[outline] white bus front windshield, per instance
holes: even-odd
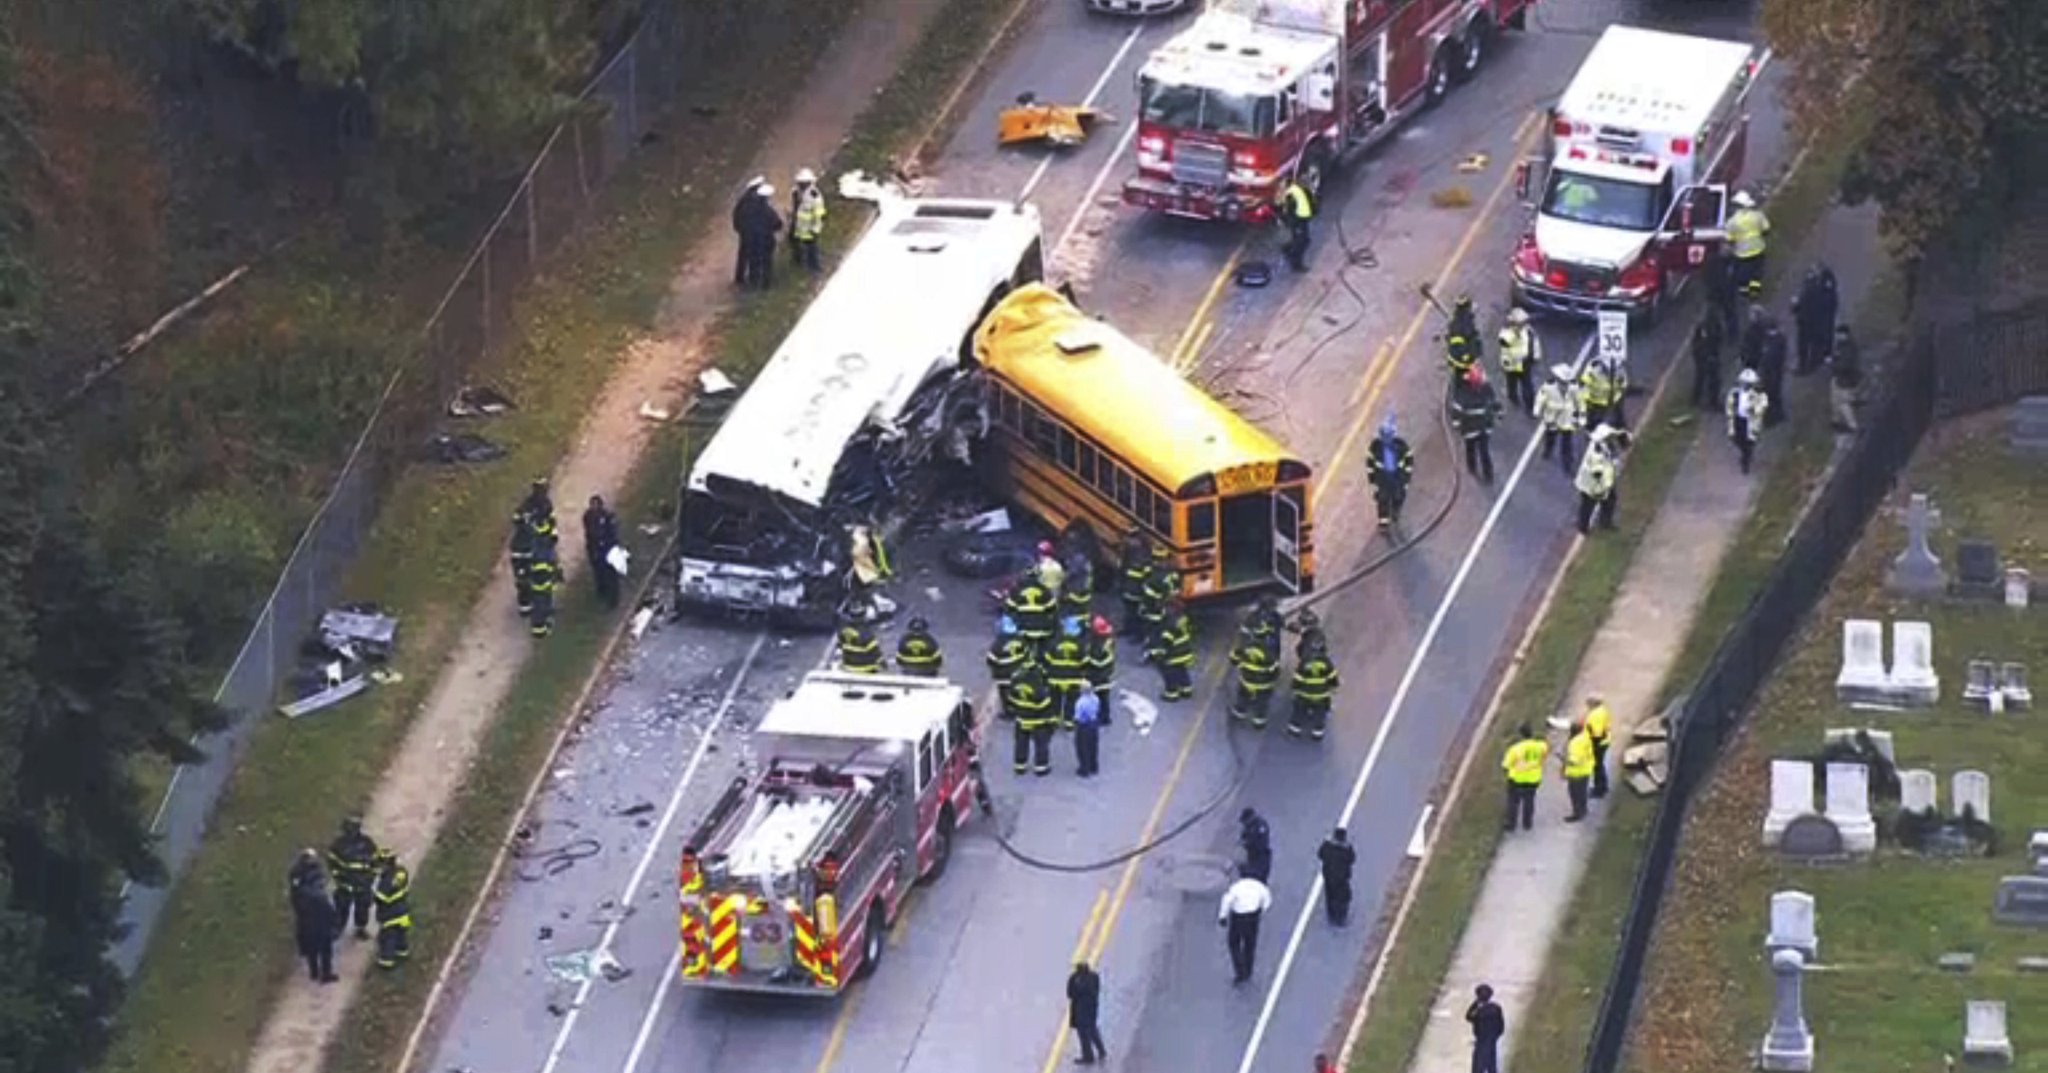
[[[1140,78],[1141,113],[1145,120],[1174,129],[1244,137],[1259,137],[1272,134],[1275,125],[1276,109],[1273,98],[1231,93],[1199,87],[1168,84],[1149,78]]]
[[[1542,214],[1555,218],[1597,226],[1639,231],[1653,231],[1661,224],[1667,208],[1664,184],[1636,182],[1553,169],[1543,203]]]

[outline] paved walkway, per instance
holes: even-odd
[[[1656,702],[1718,568],[1748,517],[1758,489],[1776,460],[1768,437],[1759,449],[1757,473],[1741,475],[1721,417],[1709,416],[1698,424],[1674,484],[1640,545],[1606,620],[1594,637],[1568,694],[1568,714],[1578,714],[1588,693],[1602,692],[1615,716],[1615,750],[1609,756],[1610,775],[1620,776],[1620,755],[1637,723],[1655,718]],[[1470,1032],[1462,1016],[1478,983],[1491,984],[1510,1029],[1502,1047],[1502,1068],[1511,1069],[1520,1016],[1530,1008],[1550,951],[1610,810],[1596,801],[1586,822],[1567,825],[1564,786],[1552,764],[1538,799],[1536,828],[1506,836],[1484,881],[1480,897],[1430,1015],[1410,1073],[1463,1073],[1470,1068]],[[1852,320],[1882,264],[1874,211],[1834,208],[1813,231],[1793,262],[1800,274],[1815,259],[1827,261],[1837,272],[1844,320]],[[1794,422],[1828,421],[1825,374],[1790,379],[1788,407]],[[1790,285],[1785,285],[1771,303],[1790,337]],[[1690,361],[1677,367],[1669,391],[1689,392]],[[1478,777],[1493,781],[1497,757],[1480,756]],[[1553,760],[1562,754],[1564,733],[1550,731]],[[1630,792],[1616,777],[1614,794]],[[1782,439],[1790,426],[1774,430]]]

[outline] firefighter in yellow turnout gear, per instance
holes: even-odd
[[[376,856],[378,873],[374,889],[378,926],[376,965],[381,969],[394,969],[410,957],[410,935],[413,923],[409,902],[410,886],[409,873],[390,849],[380,849]]]
[[[1147,654],[1159,668],[1162,678],[1161,700],[1178,701],[1192,696],[1194,691],[1191,668],[1195,655],[1191,623],[1177,599],[1168,603],[1162,613],[1162,624],[1154,636]]]
[[[1054,695],[1059,724],[1062,729],[1073,730],[1075,708],[1082,693],[1090,690],[1087,649],[1082,639],[1078,620],[1069,620],[1064,626],[1060,637],[1048,646],[1042,657],[1050,687]]]
[[[1232,716],[1241,721],[1246,721],[1255,729],[1263,729],[1267,724],[1271,698],[1277,686],[1280,673],[1278,637],[1270,639],[1241,634],[1239,643],[1229,657],[1237,669],[1237,685],[1231,708]]]
[[[1290,735],[1299,736],[1305,732],[1313,739],[1320,740],[1325,737],[1335,692],[1340,684],[1340,677],[1326,650],[1317,647],[1298,660],[1292,681],[1293,705],[1288,727]]]
[[[848,623],[840,628],[837,637],[839,668],[846,672],[862,674],[876,674],[882,672],[884,659],[880,641],[869,627],[859,623]]]
[[[1760,299],[1763,293],[1767,239],[1770,229],[1770,221],[1757,206],[1753,196],[1746,190],[1737,192],[1732,199],[1738,210],[1727,220],[1726,231],[1729,252],[1733,259],[1733,271],[1738,291],[1752,302]]]
[[[1035,765],[1036,775],[1045,776],[1051,774],[1050,745],[1054,726],[1058,718],[1046,673],[1036,661],[1028,662],[1015,673],[1003,689],[1001,696],[1004,717],[1014,721],[1014,748],[1013,771],[1020,776]]]
[[[909,676],[925,678],[940,678],[943,670],[943,653],[925,618],[915,617],[909,621],[905,634],[899,639],[895,659],[899,673]]]

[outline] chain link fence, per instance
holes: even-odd
[[[152,822],[160,856],[174,882],[197,847],[213,808],[259,716],[271,709],[296,670],[307,633],[336,598],[344,577],[365,542],[387,492],[442,416],[442,409],[480,358],[508,342],[515,302],[549,257],[586,224],[596,194],[627,160],[703,58],[697,51],[721,39],[743,15],[744,5],[650,1],[638,26],[578,97],[568,119],[554,129],[416,339],[416,349],[389,380],[322,505],[308,523],[214,698],[230,717],[227,728],[199,742],[207,758],[176,769]],[[124,974],[133,974],[170,889],[130,886],[124,890],[124,933],[113,958]]]
[[[1897,355],[1875,401],[1863,414],[1865,431],[1842,458],[1753,602],[1726,636],[1691,693],[1676,706],[1668,762],[1669,773],[1637,877],[1618,952],[1589,1045],[1587,1073],[1613,1073],[1619,1068],[1649,950],[1679,851],[1689,802],[1710,778],[1723,745],[1734,735],[1757,693],[1792,644],[1866,526],[1885,501],[1933,422],[2005,404],[2025,394],[2048,392],[2048,303],[2028,309],[1920,331]]]

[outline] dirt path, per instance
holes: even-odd
[[[513,609],[509,570],[501,561],[366,813],[365,826],[409,861],[420,861],[434,844],[460,781],[449,773],[465,771],[534,644]],[[637,411],[645,400],[679,411],[701,362],[705,333],[730,298],[730,244],[721,221],[715,221],[678,269],[656,333],[629,344],[566,457],[553,473],[564,549],[581,548],[580,505],[592,492],[615,498],[648,443],[650,427]],[[750,170],[785,188],[796,167],[821,166],[841,144],[860,112],[886,82],[940,8],[944,0],[870,0],[810,79]],[[370,963],[370,944],[345,940],[336,951],[341,983],[319,989],[294,981],[273,1010],[247,1066],[251,1073],[310,1073],[320,1068],[325,1050]],[[580,574],[581,555],[564,554],[562,562],[569,584]]]

